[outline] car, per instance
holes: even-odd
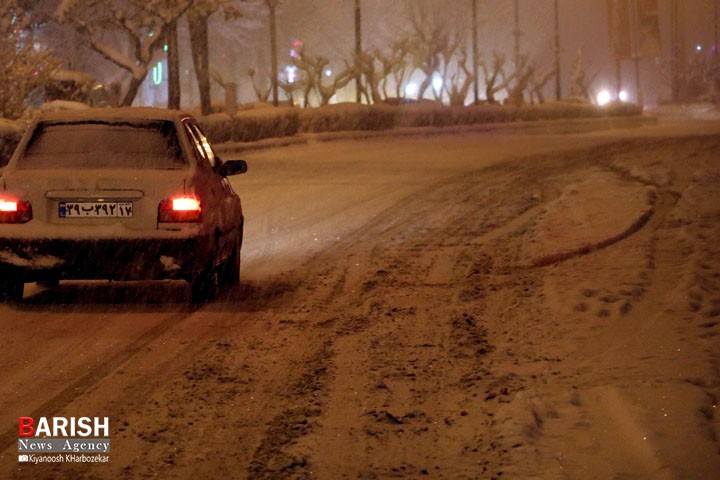
[[[242,160],[224,161],[216,155],[198,123],[191,115],[178,110],[128,107],[78,110],[43,114],[30,124],[0,178],[0,296],[7,301],[22,301],[25,283],[36,282],[53,285],[62,280],[184,280],[190,283],[191,300],[196,303],[210,300],[221,286],[239,283],[244,223],[241,201],[228,180],[229,176],[247,172],[247,163]]]

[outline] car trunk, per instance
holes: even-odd
[[[7,190],[32,201],[33,221],[26,225],[24,229],[49,238],[77,238],[134,237],[134,232],[147,234],[158,228],[157,221],[158,205],[162,200],[185,192],[190,178],[190,168],[174,170],[154,170],[132,171],[108,170],[70,170],[44,171],[41,176],[30,170],[13,172],[5,181]]]

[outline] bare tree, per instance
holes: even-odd
[[[369,52],[361,52],[360,56],[355,58],[355,67],[365,81],[361,83],[361,93],[365,95],[368,102],[376,103],[389,98],[388,84],[391,77],[394,81],[396,88],[395,97],[401,97],[402,87],[408,70],[406,61],[409,54],[408,46],[410,42],[409,38],[404,37],[390,43],[389,48],[382,50],[377,48]]]
[[[279,79],[278,84],[279,88],[284,92],[286,98],[290,105],[295,105],[295,93],[298,89],[298,85],[296,82],[292,82],[286,79],[285,80]]]
[[[369,103],[376,103],[382,100],[380,89],[380,82],[383,77],[377,66],[376,57],[377,51],[375,52],[362,52],[355,58],[356,68],[364,78],[364,82],[359,83],[362,93],[364,93]]]
[[[231,3],[231,0],[192,0],[192,7],[187,10],[187,16],[190,34],[192,56],[200,95],[201,111],[204,116],[211,113],[212,108],[211,104],[210,83],[211,74],[209,63],[210,51],[208,33],[208,21],[213,14],[219,11],[223,13],[225,20],[239,19],[243,13]]]
[[[392,43],[393,53],[395,56],[396,62],[391,71],[391,75],[395,86],[395,98],[402,98],[404,95],[405,80],[412,74],[412,69],[408,64],[407,60],[410,54],[410,47],[412,43],[411,39],[408,37],[403,37]]]
[[[544,87],[549,81],[557,76],[556,67],[543,73],[539,73],[535,67],[534,72],[530,80],[530,95],[531,103],[537,102],[541,104],[545,102],[543,91]]]
[[[318,76],[318,73],[314,71],[315,67],[315,63],[306,59],[304,51],[304,46],[301,46],[299,51],[296,51],[295,55],[292,59],[294,65],[298,71],[296,85],[297,83],[297,89],[302,95],[303,100],[302,104],[304,108],[310,106],[310,96],[317,86],[315,86],[317,79],[322,75],[322,71]]]
[[[270,74],[266,73],[262,76],[262,80],[257,79],[256,70],[253,68],[248,69],[248,73],[251,79],[254,92],[259,102],[269,102],[273,87],[270,78]],[[290,105],[295,105],[295,93],[301,88],[301,84],[297,80],[281,74],[278,79],[278,86],[283,92]]]
[[[704,53],[693,56],[689,61],[684,69],[680,71],[680,90],[681,94],[686,100],[718,103],[720,100],[720,57],[714,53]]]
[[[680,101],[700,101],[720,103],[720,57],[714,52],[704,52],[693,55],[683,67],[678,60],[673,58],[664,60],[660,69],[660,75],[663,82],[676,90],[675,95]]]
[[[577,97],[591,100],[591,95],[589,90],[589,86],[593,81],[599,72],[598,69],[592,76],[588,77],[587,72],[588,65],[585,61],[582,46],[577,52],[571,73],[571,80],[570,93],[572,97]]]
[[[259,102],[267,102],[271,92],[272,87],[271,85],[265,88],[258,84],[256,80],[256,71],[253,67],[248,70],[248,75],[250,76],[254,91]]]
[[[321,70],[315,70],[322,72],[322,73],[316,84],[317,91],[319,95],[321,105],[327,105],[338,90],[344,88],[349,82],[355,78],[355,68],[346,64],[344,69],[337,73],[332,73],[330,79],[324,72],[324,66],[321,66]],[[324,59],[326,65],[330,64]]]
[[[425,77],[418,89],[417,99],[421,99],[432,83],[434,74],[442,74],[444,82],[446,79],[448,62],[460,44],[462,37],[457,34],[450,18],[439,8],[431,11],[417,4],[415,8],[410,9],[410,20],[412,40],[410,51],[413,67],[422,71]]]
[[[488,103],[493,104],[498,103],[494,96],[500,91],[505,90],[508,86],[508,79],[504,73],[504,69],[506,61],[506,57],[504,55],[497,52],[493,52],[493,58],[491,63],[489,64],[483,60],[480,62],[480,66],[483,71],[486,86],[485,91],[486,99]]]
[[[507,102],[513,105],[521,105],[525,103],[524,96],[525,91],[527,90],[531,80],[535,73],[535,65],[530,63],[529,63],[527,55],[521,55],[518,58],[516,68],[514,72],[510,76],[505,79],[505,81],[508,86],[508,95]]]
[[[456,106],[460,106],[464,105],[471,87],[476,81],[476,77],[471,70],[472,66],[468,64],[468,56],[466,51],[462,51],[460,56],[456,63],[456,71],[450,76],[449,80],[443,84],[450,101],[450,105]]]
[[[317,95],[320,105],[327,105],[336,92],[355,78],[355,67],[346,64],[344,69],[337,73],[332,72],[329,68],[329,61],[326,57],[309,55],[303,52],[293,58],[293,62],[301,73],[301,81],[304,97],[304,105],[308,107],[310,99],[310,93],[314,92]]]
[[[164,44],[170,26],[192,5],[192,0],[125,0],[117,2],[108,2],[101,0],[67,0],[60,3],[56,16],[60,21],[70,23],[85,36],[90,47],[108,60],[131,74],[130,83],[121,102],[124,106],[131,105],[139,88],[146,76],[155,54]],[[108,31],[120,33],[131,48],[131,54],[127,55],[103,40]]]
[[[276,11],[277,7],[281,2],[281,0],[264,0],[269,12],[270,45],[271,55],[271,87],[273,95],[273,105],[278,106],[278,78],[279,74],[278,69],[277,41],[276,22]]]
[[[387,90],[388,80],[392,77],[396,86],[396,93],[401,90],[408,70],[406,61],[408,54],[409,39],[404,38],[391,43],[390,49],[385,52],[376,50],[376,56],[381,66],[382,84],[382,89],[383,98],[388,98],[389,95]]]

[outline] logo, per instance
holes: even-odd
[[[37,418],[27,417],[18,417],[18,462],[27,463],[44,463],[55,462],[104,463],[109,461],[110,444],[109,423],[109,417],[41,417]]]

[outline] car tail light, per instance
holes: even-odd
[[[0,223],[28,223],[32,218],[32,208],[30,203],[26,201],[22,201],[14,199],[0,198]]]
[[[202,210],[200,200],[193,196],[179,196],[164,200],[159,204],[158,211],[158,223],[173,223],[200,222]]]

